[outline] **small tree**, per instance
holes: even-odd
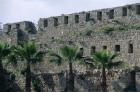
[[[69,71],[69,76],[68,74],[69,77],[67,82],[66,91],[69,92],[74,92],[74,77],[73,68],[73,64],[76,60],[77,62],[77,56],[79,49],[79,48],[75,46],[65,45],[64,46],[60,48],[60,53],[56,54],[57,53],[52,53],[50,54],[51,58],[50,61],[59,64],[57,65],[61,65],[63,61],[68,63]]]
[[[13,50],[14,54],[11,54],[11,55],[10,59],[12,63],[12,59],[14,61],[18,60],[21,61],[26,61],[26,69],[25,74],[26,78],[25,87],[26,92],[31,92],[31,64],[36,64],[44,60],[43,59],[43,58],[45,54],[45,52],[43,51],[38,50],[34,42],[28,42],[22,45],[19,45]]]
[[[4,92],[5,86],[5,74],[2,62],[5,58],[6,60],[6,58],[10,53],[11,52],[10,47],[8,44],[1,42],[0,43],[0,92]]]
[[[119,61],[114,62],[114,60],[117,56],[118,58],[118,54],[115,54],[110,52],[106,50],[102,50],[104,51],[97,52],[92,55],[88,61],[89,62],[84,62],[87,64],[91,66],[92,67],[97,67],[102,69],[102,92],[107,92],[107,88],[106,77],[106,69],[111,69],[111,68],[120,66],[122,63],[123,62]]]

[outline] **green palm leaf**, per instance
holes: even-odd
[[[61,56],[55,53],[50,53],[49,61],[58,65],[61,65],[63,61]]]
[[[123,62],[122,61],[119,61],[115,62],[111,62],[106,65],[106,68],[110,69],[114,67],[115,69],[115,67],[119,67],[123,65]]]
[[[1,42],[0,43],[0,57],[1,59],[4,58],[10,54],[11,50],[10,51],[10,46],[8,44]]]
[[[60,47],[60,51],[63,57],[67,59],[68,61],[72,61],[76,59],[76,56],[78,49],[77,47],[65,45],[65,47],[64,45],[61,49]]]

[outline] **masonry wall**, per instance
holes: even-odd
[[[51,49],[58,52],[59,48],[64,44],[62,43],[71,44],[77,44],[81,46],[84,50],[84,56],[89,56],[91,52],[91,47],[95,47],[95,51],[99,51],[105,48],[113,52],[116,52],[120,54],[120,57],[117,59],[124,61],[126,64],[125,68],[136,65],[139,66],[140,64],[140,34],[140,30],[128,29],[130,30],[120,31],[120,30],[108,33],[100,32],[99,33],[97,29],[105,25],[110,23],[111,24],[116,20],[129,24],[130,23],[140,23],[140,8],[137,8],[140,4],[135,4],[131,5],[128,5],[120,7],[105,9],[91,11],[85,12],[76,13],[59,16],[52,17],[48,18],[41,18],[38,22],[38,32],[36,29],[33,23],[28,21],[26,21],[15,23],[9,23],[4,25],[4,32],[2,32],[0,39],[11,44],[16,44],[19,42],[31,40],[36,41],[36,42],[40,48],[41,49],[45,50],[47,48]],[[59,66],[49,63],[47,57],[46,57],[44,62],[40,64],[37,68],[37,72],[42,74],[49,73],[53,73],[54,79],[55,79],[59,78],[57,74],[63,71],[65,72],[68,68],[67,64],[65,63],[61,66]],[[92,86],[91,89],[86,88],[89,86],[93,84],[91,82],[91,84],[87,82],[89,80],[85,80],[77,79],[80,77],[77,77],[76,82],[76,87],[78,91],[76,92],[90,92],[94,91]],[[80,72],[80,75],[85,73],[87,71],[93,71],[94,73],[94,70],[84,66],[79,65],[77,61],[75,65],[74,63],[74,69],[79,72]],[[80,36],[82,35],[75,36],[75,34],[81,32],[81,33],[91,31],[93,32],[90,35],[86,36]],[[56,83],[57,87],[55,87],[56,91],[57,92],[61,92],[65,88],[61,89],[58,84],[59,79],[53,82]],[[86,78],[92,81],[96,81],[97,80],[88,75],[86,75]],[[120,91],[114,91],[114,89],[109,87],[110,91],[108,92],[122,92]],[[123,77],[124,80],[130,80],[129,76],[126,77]],[[129,84],[126,81],[124,84],[125,86],[123,89]],[[118,79],[118,77],[115,77],[116,82]],[[110,79],[111,83],[114,79]],[[52,89],[47,89],[51,92]],[[63,86],[66,84],[62,82]],[[81,90],[79,88],[83,87]],[[59,89],[59,91],[56,90]],[[117,75],[120,76],[122,75]],[[45,85],[44,88],[46,87]]]
[[[98,10],[85,12],[75,13],[67,15],[57,16],[48,18],[41,18],[38,23],[39,25],[40,30],[44,31],[48,33],[47,37],[55,35],[56,36],[54,37],[62,35],[60,34],[63,33],[64,33],[68,31],[75,31],[73,30],[81,31],[85,29],[90,28],[93,30],[94,30],[94,26],[95,24],[99,24],[107,20],[121,19],[125,21],[131,18],[132,17],[134,17],[138,19],[139,21],[139,16],[140,15],[136,14],[136,6],[140,5],[138,4],[134,4],[136,5],[129,5],[120,7],[105,9]],[[126,16],[123,16],[123,8],[126,8],[127,9],[127,13]],[[79,17],[79,21],[77,24],[75,21],[76,15],[80,16]],[[110,15],[112,14],[109,12],[112,10],[114,11],[114,15],[113,13],[112,15],[114,17],[110,19],[109,16]],[[101,12],[102,13],[102,17],[100,21],[98,18],[99,16],[98,12]],[[66,16],[68,17],[68,24],[65,24],[64,21]],[[58,23],[57,24],[59,25],[55,26],[54,25],[56,21],[53,21],[57,18],[58,19]],[[86,15],[89,14],[90,16],[88,21],[86,21]],[[46,20],[47,22],[47,23],[45,22]],[[54,34],[58,33],[57,34],[57,35]]]

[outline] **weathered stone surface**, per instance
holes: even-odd
[[[65,15],[47,18],[41,18],[38,22],[38,28],[36,28],[32,22],[26,21],[15,23],[9,23],[4,25],[3,32],[0,33],[0,37],[1,41],[9,42],[7,43],[11,44],[15,44],[26,41],[31,40],[36,41],[39,47],[44,50],[47,48],[57,51],[64,43],[69,44],[76,44],[81,46],[84,50],[84,56],[89,56],[91,52],[91,47],[95,45],[96,51],[101,51],[105,45],[109,51],[110,50],[113,52],[117,52],[114,50],[119,49],[117,53],[121,54],[117,59],[125,62],[125,66],[121,69],[114,69],[112,72],[110,71],[107,72],[107,76],[108,92],[123,92],[129,87],[130,81],[130,70],[125,70],[132,66],[139,66],[140,54],[140,7],[139,9],[140,4],[129,5],[113,8],[97,10],[85,12],[76,13]],[[68,66],[66,62],[61,66],[59,66],[49,63],[46,57],[44,62],[39,65],[38,64],[37,73],[42,73],[38,76],[41,78],[43,85],[43,92],[64,92],[66,84],[66,70],[68,70]],[[75,92],[101,92],[101,75],[100,70],[91,69],[87,67],[79,65],[77,61],[74,65],[75,74]],[[139,77],[139,73],[136,73],[137,85],[138,92],[140,91],[139,86],[140,81]],[[104,27],[110,28],[108,29],[112,31],[102,31],[102,28],[106,28]],[[75,16],[80,15],[77,17]]]

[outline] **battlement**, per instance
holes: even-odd
[[[91,21],[95,23],[99,21],[108,20],[121,18],[133,16],[134,17],[140,17],[140,3],[138,3],[136,4],[127,5],[113,8],[102,9],[96,10],[85,12],[76,13],[63,15],[62,16],[58,16],[46,18],[41,18],[38,23],[40,28],[54,27],[65,26],[71,24],[77,25],[76,24],[89,22]]]
[[[74,25],[78,27],[79,26],[78,24],[86,25],[86,23],[91,22],[94,24],[98,22],[100,22],[106,20],[110,20],[114,19],[130,17],[132,16],[137,18],[140,19],[140,3],[135,4],[128,5],[112,8],[102,9],[90,11],[84,12],[75,13],[71,14],[65,14],[67,15],[62,14],[61,16],[57,16],[46,18],[40,18],[38,22],[38,27],[43,30],[50,29],[54,27],[55,28],[56,28],[63,26],[67,26],[65,27],[69,26]],[[33,23],[28,21],[22,21],[24,22],[13,23],[9,23],[5,24],[3,29],[6,33],[9,30],[16,29],[14,28],[19,28],[23,30],[30,28],[33,28],[35,31],[36,29]]]
[[[3,26],[3,31],[6,32],[17,29],[24,30],[25,32],[25,30],[32,33],[36,33],[37,31],[36,32],[36,28],[34,24],[34,23],[27,21],[21,21],[23,22],[12,23],[8,23]]]
[[[21,44],[28,41],[35,41],[39,49],[43,50],[50,49],[55,52],[59,51],[60,47],[64,44],[74,44],[78,45],[83,53],[81,53],[84,57],[92,55],[97,52],[101,50],[108,50],[119,54],[118,60],[124,61],[126,65],[122,68],[127,68],[135,65],[140,67],[140,3],[136,4],[127,5],[119,7],[103,9],[95,10],[91,11],[68,14],[65,15],[46,18],[41,18],[38,22],[38,32],[33,22],[25,21],[14,23],[9,23],[5,24],[3,30],[5,31],[0,31],[0,40],[9,43],[10,45]],[[61,86],[65,87],[65,82],[64,84],[66,78],[62,78],[67,74],[62,75],[57,73],[68,70],[68,68],[65,63],[61,66],[57,66],[48,62],[42,62],[36,70],[37,74],[41,72],[43,76],[39,77],[44,79],[42,79],[42,83],[45,83],[43,90],[46,92],[50,92],[54,91],[59,92],[64,92],[63,88],[59,91],[55,90],[61,88],[57,85],[63,84]],[[78,76],[76,75],[75,88],[79,90],[75,92],[102,92],[100,91],[95,91],[96,87],[101,88],[98,85],[101,85],[99,80],[100,72],[94,72],[91,68],[80,66],[78,63],[74,62],[73,69],[79,72]],[[129,80],[128,76],[123,73],[128,71],[122,71],[119,73],[115,72],[116,73],[111,73],[110,81],[108,84],[109,92],[122,92],[129,86],[129,82],[126,83],[126,80]],[[45,78],[44,73],[49,73],[47,72],[51,72],[55,73],[46,77]],[[45,79],[49,80],[49,84],[46,85]],[[44,57],[44,61],[48,61],[48,57]],[[87,70],[90,70],[91,72],[86,73]],[[124,78],[124,83],[122,82],[122,78]],[[53,88],[47,86],[53,85]],[[94,77],[91,78],[91,73]],[[114,89],[118,87],[118,90]],[[82,72],[84,75],[81,76]],[[93,84],[98,84],[94,86]],[[114,79],[113,77],[112,75],[114,75]],[[50,84],[51,82],[52,80],[52,84]],[[50,91],[47,89],[51,89]],[[120,74],[122,77],[121,79]],[[109,76],[109,71],[108,74]],[[84,80],[87,79],[89,80]],[[124,88],[119,88],[122,87]]]

